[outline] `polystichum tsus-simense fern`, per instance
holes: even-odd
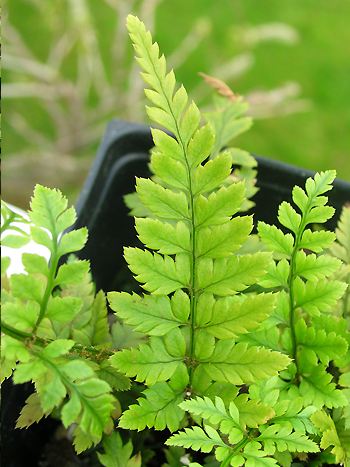
[[[152,179],[137,178],[137,194],[127,198],[134,211],[137,235],[146,248],[125,248],[125,259],[146,293],[110,292],[108,298],[118,320],[110,328],[103,291],[95,295],[87,262],[72,258],[60,265],[63,255],[82,249],[87,237],[86,229],[65,232],[75,219],[74,209],[67,209],[67,201],[58,191],[37,186],[30,206],[31,238],[49,251],[49,261],[37,254],[23,254],[22,261],[26,272],[4,279],[2,322],[2,369],[5,377],[12,375],[15,383],[32,381],[36,387],[22,411],[16,426],[26,427],[54,411],[66,427],[72,427],[75,446],[78,453],[103,440],[98,459],[105,467],[147,465],[147,456],[134,455],[132,445],[120,429],[143,430],[147,427],[174,432],[167,442],[167,465],[199,465],[192,451],[214,452],[216,458],[204,459],[205,465],[238,466],[310,465],[319,466],[329,463],[348,465],[350,456],[349,369],[349,298],[345,282],[349,282],[350,238],[349,208],[345,207],[335,234],[314,227],[334,215],[326,196],[336,174],[329,170],[307,180],[305,188],[293,188],[294,207],[284,201],[279,208],[278,219],[284,230],[259,222],[260,243],[252,234],[252,216],[238,214],[252,206],[256,162],[247,152],[225,147],[231,137],[250,126],[243,101],[227,90],[229,102],[203,117],[182,86],[177,87],[173,71],[167,72],[165,59],[140,20],[129,15],[128,27],[147,85],[146,94],[153,105],[146,109],[152,121],[166,130],[152,129],[155,146],[151,154]],[[129,376],[145,386],[143,396],[129,402],[134,393],[130,392],[121,403],[127,407],[122,416],[117,393],[130,388]],[[29,236],[15,225],[16,236],[5,234],[4,243],[16,248],[26,242]],[[19,219],[5,204],[2,208],[4,230]],[[123,351],[121,340],[124,324],[138,332]],[[2,264],[5,271],[10,261],[4,257]],[[232,171],[233,163],[242,167]]]
[[[136,219],[136,229],[139,237],[148,249],[129,248],[125,249],[125,257],[137,279],[149,294],[141,296],[113,292],[108,295],[111,306],[124,321],[150,336],[148,343],[142,344],[136,349],[125,350],[112,357],[111,362],[118,369],[148,386],[138,405],[131,406],[120,419],[120,426],[140,430],[147,426],[174,431],[179,427],[185,414],[178,403],[194,394],[205,395],[225,392],[228,397],[235,392],[235,385],[241,386],[274,375],[290,363],[285,355],[238,341],[236,337],[255,328],[272,313],[275,295],[268,293],[259,295],[241,293],[260,280],[272,261],[269,253],[240,254],[239,250],[246,240],[252,228],[252,218],[248,216],[236,216],[244,200],[244,183],[227,183],[231,172],[232,158],[226,151],[207,161],[215,142],[215,136],[210,125],[200,126],[201,116],[195,104],[189,101],[183,85],[177,89],[173,71],[167,73],[165,59],[138,18],[128,16],[128,27],[146,81],[151,88],[145,91],[153,106],[147,108],[149,117],[175,135],[175,139],[160,129],[152,129],[155,146],[151,160],[151,167],[158,180],[137,179],[136,190],[141,201],[153,217]]]

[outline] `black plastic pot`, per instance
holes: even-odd
[[[149,149],[153,146],[149,127],[120,121],[112,121],[108,126],[92,168],[77,203],[78,218],[75,227],[88,226],[89,238],[85,248],[79,253],[79,257],[90,259],[93,276],[98,289],[109,290],[122,290],[130,286],[131,276],[127,269],[123,256],[123,246],[137,244],[133,218],[129,216],[123,200],[124,195],[134,191],[135,176],[148,176]],[[43,445],[51,435],[56,423],[51,420],[44,421],[27,430],[14,430],[15,422],[27,396],[32,390],[30,385],[12,386],[11,381],[6,381],[2,388],[1,420],[2,452],[3,465],[7,467],[38,466]],[[291,188],[295,185],[304,185],[305,179],[314,173],[257,156],[258,164],[258,186],[260,190],[254,199],[256,206],[254,210],[256,220],[263,220],[270,223],[275,222],[278,206],[281,201],[290,199]],[[336,214],[327,227],[334,228],[343,204],[350,201],[350,184],[341,180],[336,180],[334,188],[330,194],[330,202],[336,209]]]
[[[80,256],[91,260],[92,272],[98,288],[107,291],[121,289],[126,278],[130,281],[122,255],[122,246],[136,244],[136,234],[133,227],[133,220],[128,214],[122,196],[134,191],[135,176],[148,176],[149,149],[153,146],[149,127],[115,120],[109,124],[96,158],[77,204],[78,218],[76,227],[87,226],[89,230],[89,241]],[[254,209],[255,220],[263,220],[269,223],[275,223],[279,204],[284,200],[290,200],[293,185],[304,185],[306,178],[315,174],[313,172],[257,156],[258,166],[258,177],[257,184],[260,189],[254,199],[256,205]],[[337,179],[329,196],[331,205],[336,208],[336,214],[328,224],[328,228],[334,229],[342,207],[346,202],[350,202],[350,183]]]

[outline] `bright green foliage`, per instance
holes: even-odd
[[[317,428],[324,430],[317,421],[323,416],[334,427],[320,438],[320,449],[326,449],[331,445],[340,463],[339,440],[334,434],[335,419],[343,432],[349,428],[349,393],[347,381],[341,374],[349,364],[349,351],[350,335],[345,317],[347,304],[348,265],[341,262],[348,262],[347,248],[349,244],[347,240],[350,234],[347,208],[344,208],[337,231],[337,243],[334,234],[325,230],[312,231],[312,224],[325,222],[333,215],[334,209],[326,205],[328,199],[324,194],[330,190],[335,173],[330,170],[307,180],[305,190],[299,187],[293,188],[293,199],[297,210],[288,203],[282,203],[279,210],[279,221],[290,233],[285,233],[276,227],[260,222],[258,228],[261,239],[267,248],[274,252],[275,263],[260,283],[264,287],[274,291],[279,290],[274,320],[280,323],[279,331],[273,330],[273,338],[269,327],[257,333],[247,334],[245,342],[260,341],[265,347],[285,351],[293,358],[294,362],[276,386],[282,388],[281,398],[297,397],[309,415],[317,409],[333,409],[334,418],[322,411],[313,414],[311,419]],[[326,249],[330,249],[334,256],[327,254]],[[263,332],[267,337],[263,339]]]
[[[340,259],[343,263],[341,269],[337,271],[336,277],[346,282],[348,286],[342,300],[338,306],[340,316],[345,318],[350,316],[350,205],[348,204],[343,207],[336,231],[336,241],[331,245],[330,252],[335,257]]]
[[[336,174],[330,170],[307,180],[305,189],[294,187],[293,205],[283,201],[277,216],[284,230],[259,222],[258,230],[265,250],[252,234],[252,216],[238,216],[253,204],[249,199],[255,192],[255,160],[247,153],[235,148],[224,148],[232,138],[250,126],[245,103],[239,98],[224,104],[221,99],[216,110],[203,119],[196,105],[190,101],[183,86],[177,87],[173,71],[167,72],[165,59],[139,19],[128,16],[128,27],[147,85],[146,94],[152,105],[146,109],[151,119],[166,130],[152,129],[155,146],[151,155],[152,179],[136,179],[137,198],[131,196],[137,235],[146,248],[125,248],[125,259],[145,293],[139,295],[122,292],[109,292],[109,302],[117,317],[110,329],[104,292],[95,293],[88,262],[65,256],[82,248],[87,240],[86,229],[67,231],[75,221],[75,213],[60,192],[37,186],[31,203],[29,236],[15,225],[21,219],[3,205],[4,230],[10,227],[17,234],[3,237],[6,245],[19,248],[30,238],[49,251],[49,261],[37,254],[23,254],[22,260],[25,272],[4,279],[2,319],[2,369],[4,377],[12,376],[16,384],[33,381],[35,388],[22,410],[16,427],[27,427],[54,411],[66,428],[71,427],[77,453],[103,441],[97,457],[105,467],[141,466],[140,454],[133,455],[132,443],[113,430],[116,417],[120,428],[139,431],[150,428],[175,432],[166,444],[174,447],[166,451],[168,465],[199,466],[183,448],[215,454],[205,460],[205,465],[236,466],[290,466],[302,460],[313,466],[336,462],[348,465],[350,443],[349,302],[345,283],[349,283],[350,235],[350,209],[344,208],[336,233],[313,229],[315,224],[323,224],[334,214],[325,197]],[[130,389],[130,377],[139,383],[121,401],[129,407],[123,413],[114,393]],[[4,259],[1,270],[6,271],[10,260]],[[136,401],[129,398],[143,391]],[[147,450],[141,465],[147,465]]]
[[[320,444],[321,448],[326,449],[331,447],[331,451],[334,456],[337,463],[347,466],[350,461],[350,430],[344,428],[341,420],[333,420],[325,411],[318,411],[312,415],[312,421],[319,431],[321,435],[321,442]]]
[[[208,452],[215,448],[216,457],[222,466],[259,465],[276,465],[276,461],[271,456],[277,451],[282,452],[288,450],[292,452],[318,452],[318,446],[306,436],[304,430],[294,430],[292,425],[274,423],[272,416],[274,412],[263,404],[244,398],[244,404],[238,403],[234,400],[230,402],[228,410],[220,397],[215,397],[215,402],[206,397],[198,398],[183,402],[180,406],[194,415],[203,419],[204,429],[198,427],[188,428],[174,435],[166,443],[170,445],[187,447],[204,452]],[[249,410],[249,418],[244,411],[249,406],[255,410]],[[243,413],[239,412],[242,406]],[[260,461],[251,459],[255,457]]]
[[[124,412],[120,420],[119,425],[123,428],[142,430],[146,427],[153,427],[158,430],[162,430],[168,427],[171,432],[177,430],[184,417],[184,412],[178,405],[183,401],[185,388],[187,387],[189,381],[187,372],[180,368],[174,374],[171,381],[157,383],[143,392],[144,397],[138,399],[138,404],[131,405],[128,410]]]
[[[227,147],[230,142],[237,136],[251,127],[252,121],[250,117],[245,116],[249,105],[240,97],[236,97],[235,100],[229,100],[215,95],[214,104],[215,109],[204,114],[206,121],[210,123],[215,132],[215,141],[210,158],[220,157],[222,155],[230,155],[232,164],[235,166],[231,176],[231,180],[244,180],[246,188],[246,199],[242,202],[241,211],[246,211],[254,206],[254,202],[250,199],[259,190],[255,187],[257,170],[256,172],[257,161],[248,152],[234,147]]]
[[[125,258],[136,278],[150,295],[137,296],[124,293],[109,293],[110,306],[124,322],[149,336],[149,340],[135,348],[123,350],[110,358],[110,364],[128,376],[147,385],[144,395],[121,416],[120,427],[141,430],[147,427],[178,429],[185,413],[178,405],[186,396],[193,393],[204,394],[216,384],[226,385],[233,394],[236,385],[240,386],[275,375],[289,364],[288,356],[245,343],[237,343],[237,336],[257,328],[272,312],[275,298],[270,294],[242,293],[261,278],[271,263],[271,254],[264,252],[235,254],[246,241],[252,228],[252,217],[236,217],[246,199],[244,182],[234,182],[230,174],[233,158],[231,152],[220,152],[222,145],[226,144],[230,126],[217,140],[211,124],[200,125],[201,115],[195,104],[190,102],[184,87],[176,88],[174,72],[167,73],[164,55],[160,56],[158,47],[137,17],[129,16],[127,23],[144,79],[149,86],[145,93],[153,105],[146,109],[152,121],[174,134],[174,139],[159,129],[152,130],[155,147],[151,155],[151,168],[156,176],[152,179],[137,179],[136,188],[139,199],[150,215],[135,221],[137,233],[147,249],[125,248]],[[240,160],[248,162],[244,154],[239,154]]]
[[[59,191],[37,186],[35,189],[29,214],[32,241],[49,249],[49,260],[37,254],[24,253],[21,259],[26,273],[12,275],[7,282],[7,288],[2,295],[2,365],[3,377],[13,376],[14,383],[34,382],[35,392],[28,398],[17,423],[18,428],[27,427],[54,411],[60,414],[63,425],[67,428],[73,424],[74,443],[77,451],[82,451],[99,442],[104,432],[111,430],[113,426],[113,415],[117,403],[111,389],[124,390],[129,387],[128,379],[110,367],[108,361],[110,338],[105,297],[102,291],[95,295],[89,272],[89,262],[70,257],[67,262],[59,265],[62,256],[83,248],[87,238],[86,228],[65,232],[75,221],[75,209],[67,207],[67,201]],[[3,218],[20,220],[13,216],[11,218],[5,205]]]
[[[141,467],[141,456],[138,454],[132,456],[133,447],[131,441],[129,441],[125,444],[123,444],[120,434],[118,432],[114,432],[107,436],[104,437],[102,443],[104,453],[97,453],[98,458],[101,464],[106,467]]]
[[[257,162],[248,152],[234,147],[227,147],[229,142],[241,133],[249,129],[252,122],[251,118],[244,115],[249,107],[240,96],[230,101],[215,95],[214,104],[215,110],[203,114],[202,119],[210,124],[203,126],[194,140],[196,145],[191,144],[190,149],[194,151],[194,157],[198,157],[198,164],[209,156],[210,160],[203,166],[199,165],[193,174],[192,187],[193,194],[207,193],[224,183],[227,187],[238,181],[245,181],[245,197],[240,204],[240,211],[246,211],[255,205],[250,199],[258,190],[255,185],[256,181],[256,170]],[[155,145],[151,152],[152,156],[149,167],[154,176],[154,181],[160,179],[173,188],[181,189],[185,188],[186,169],[181,163],[182,156],[181,151],[174,138],[157,129],[153,129],[152,133]],[[130,208],[131,214],[137,217],[144,217],[155,216],[154,212],[145,205],[142,190],[125,196],[126,205]],[[164,117],[164,100],[157,95],[158,90],[156,85],[155,90],[149,89],[145,90],[146,95],[152,103],[159,105]],[[181,106],[185,106],[187,97],[185,89],[181,87],[174,104],[180,106],[174,114],[175,119],[181,115]],[[148,111],[152,120],[154,114],[156,123],[159,116],[156,107]],[[172,129],[174,124],[168,120],[162,123],[176,136],[176,131]],[[170,194],[158,188],[158,195],[163,194],[164,201]],[[163,153],[174,155],[164,163]],[[170,227],[166,227],[167,231],[171,232]],[[235,169],[231,172],[232,163]],[[141,238],[142,242],[146,244],[148,243]],[[146,195],[151,197],[151,191]],[[168,254],[173,253],[163,251]],[[154,82],[148,84],[154,85]]]
[[[25,219],[19,214],[13,211],[1,200],[1,245],[13,248],[19,248],[25,245],[29,242],[30,238],[26,232],[17,224],[26,224],[27,220]],[[16,235],[8,232],[16,232]],[[6,236],[2,235],[6,232]]]
[[[296,379],[305,402],[318,406],[337,407],[345,404],[345,398],[332,381],[332,377],[326,369],[330,362],[345,356],[348,349],[347,338],[335,331],[323,329],[322,315],[333,311],[346,288],[346,284],[331,277],[341,268],[341,261],[326,254],[321,254],[334,238],[329,232],[323,231],[313,232],[305,227],[315,223],[323,223],[333,215],[334,209],[326,205],[327,197],[323,194],[331,189],[331,184],[335,176],[335,172],[327,171],[307,180],[305,190],[299,187],[293,188],[293,200],[300,212],[299,214],[289,203],[283,202],[280,207],[278,216],[281,224],[293,233],[285,234],[276,227],[260,222],[258,229],[263,243],[277,254],[275,264],[261,283],[265,287],[282,289],[279,302],[283,303],[287,291],[288,297],[287,308],[283,309],[288,327],[282,334],[281,349],[287,351],[294,360],[296,368]],[[313,317],[320,317],[319,321],[312,322]],[[304,252],[306,248],[318,254]]]

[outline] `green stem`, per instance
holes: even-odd
[[[307,206],[302,214],[299,228],[296,235],[293,249],[290,261],[290,269],[288,278],[289,300],[289,321],[291,336],[292,346],[291,355],[294,361],[296,368],[296,379],[298,379],[300,375],[298,357],[298,346],[295,328],[295,314],[296,308],[294,301],[294,281],[296,277],[296,256],[300,248],[300,242],[304,231],[307,224],[305,220],[307,217],[311,208],[313,199],[309,199]]]
[[[231,460],[233,457],[233,456],[237,454],[237,452],[244,448],[249,441],[249,438],[245,438],[239,442],[230,453],[224,460],[220,465],[220,467],[228,467],[230,464]]]
[[[1,321],[1,331],[5,334],[17,340],[21,340],[22,341],[28,339],[32,339],[33,335],[23,331],[21,331]]]
[[[295,243],[290,262],[290,270],[288,279],[289,299],[289,321],[291,336],[292,346],[291,355],[294,360],[296,366],[297,372],[297,376],[299,373],[299,368],[297,356],[297,341],[295,329],[295,312],[296,308],[294,305],[294,290],[295,268],[295,260],[296,254],[298,250],[298,238],[297,236]]]
[[[39,346],[44,347],[54,341],[50,339],[46,340],[38,337],[31,333],[19,330],[1,321],[1,330],[4,334],[9,336],[24,343],[29,342],[34,343]],[[85,346],[76,342],[69,353],[72,356],[78,354],[79,356],[88,358],[93,360],[98,361],[104,360],[113,355],[113,352],[105,349],[97,349],[93,346]]]
[[[37,320],[33,329],[33,334],[35,334],[42,320],[45,316],[46,311],[49,299],[52,293],[54,286],[54,282],[57,270],[59,260],[58,249],[58,241],[56,233],[53,233],[52,242],[53,246],[49,263],[49,269],[46,286],[43,298],[40,305],[40,309],[39,314]]]
[[[196,296],[196,279],[195,275],[196,267],[196,250],[195,252],[196,239],[194,207],[194,196],[192,186],[192,180],[191,167],[188,160],[186,146],[181,134],[181,132],[170,102],[166,93],[161,79],[158,74],[146,45],[144,44],[149,60],[152,65],[154,74],[157,78],[167,103],[169,113],[173,119],[175,127],[175,136],[181,147],[185,162],[187,171],[189,185],[188,190],[190,214],[191,230],[191,241],[192,245],[191,252],[191,281],[189,286],[190,306],[190,333],[189,356],[189,387],[191,390],[193,375],[194,356],[195,340],[195,326],[196,304],[197,297]]]

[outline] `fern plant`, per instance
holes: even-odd
[[[183,86],[177,89],[173,70],[167,73],[164,55],[159,57],[159,48],[137,17],[129,16],[127,24],[146,81],[150,87],[145,93],[153,105],[146,109],[152,120],[174,134],[175,139],[160,129],[152,129],[155,148],[151,157],[151,166],[158,181],[137,178],[136,188],[139,198],[153,217],[135,219],[136,229],[140,239],[148,249],[125,248],[125,257],[131,270],[147,292],[144,296],[113,292],[108,295],[111,307],[123,321],[149,336],[149,341],[136,348],[116,353],[110,360],[114,367],[147,386],[143,397],[125,411],[119,421],[119,427],[142,430],[146,427],[176,430],[184,423],[184,412],[179,403],[194,394],[205,395],[226,392],[229,399],[234,392],[236,385],[240,386],[275,375],[289,364],[289,359],[285,355],[237,341],[236,336],[255,328],[273,312],[274,294],[241,294],[260,278],[272,262],[270,254],[263,252],[251,254],[235,254],[246,240],[252,228],[252,217],[233,217],[239,210],[244,200],[244,183],[225,184],[231,172],[232,156],[225,152],[206,162],[215,144],[215,136],[210,125],[200,126],[201,115],[196,105],[190,102]]]
[[[15,384],[33,381],[35,391],[29,396],[17,422],[17,428],[25,428],[54,411],[59,411],[62,422],[65,427],[73,426],[74,443],[78,453],[101,441],[103,433],[113,431],[113,418],[119,414],[119,403],[113,394],[113,390],[126,390],[129,386],[129,380],[119,373],[111,370],[108,360],[112,350],[112,341],[108,326],[106,302],[102,291],[95,295],[89,272],[89,263],[72,257],[64,264],[59,263],[66,254],[80,250],[85,244],[87,237],[87,228],[65,232],[75,221],[75,210],[67,207],[67,201],[59,191],[38,186],[35,189],[29,214],[30,235],[18,227],[18,221],[24,221],[2,203],[3,231],[3,244],[14,247],[22,246],[30,237],[36,244],[46,247],[49,253],[49,259],[34,253],[24,253],[21,259],[26,272],[12,275],[3,283],[1,328],[3,334],[1,342],[1,357],[2,379],[12,375]],[[6,272],[9,262],[9,258],[2,258],[2,277]],[[8,229],[15,232],[8,234]]]
[[[173,71],[167,72],[165,59],[140,20],[129,15],[127,25],[148,88],[145,93],[152,104],[146,110],[155,124],[164,127],[151,129],[155,145],[151,155],[152,179],[137,178],[137,198],[133,197],[136,231],[145,248],[125,248],[125,259],[145,293],[110,292],[107,297],[117,320],[111,327],[102,290],[96,294],[89,274],[89,263],[67,255],[83,248],[87,238],[87,229],[66,231],[75,223],[75,213],[59,191],[36,186],[29,214],[30,236],[15,224],[20,220],[5,204],[2,208],[4,244],[18,248],[30,239],[49,251],[49,260],[37,254],[22,254],[25,273],[12,275],[4,282],[2,320],[2,377],[12,377],[15,384],[32,381],[35,387],[22,410],[16,426],[26,427],[55,411],[65,427],[71,428],[77,453],[97,445],[99,462],[107,467],[147,465],[147,453],[134,452],[132,442],[124,430],[167,430],[167,465],[200,465],[194,451],[215,454],[204,464],[216,466],[291,466],[298,462],[319,466],[329,463],[349,464],[349,318],[346,284],[349,280],[349,208],[344,208],[336,233],[310,227],[326,222],[334,213],[325,195],[330,189],[336,173],[327,171],[307,180],[305,190],[295,186],[292,200],[299,211],[284,201],[277,216],[284,230],[259,222],[259,243],[252,237],[253,216],[238,214],[250,207],[249,198],[254,192],[254,166],[248,153],[225,147],[231,134],[249,125],[242,100],[233,99],[233,107],[222,106],[204,118],[183,87],[177,87]],[[129,377],[135,381],[121,408],[119,392],[131,388]],[[139,332],[122,344],[124,328]],[[128,404],[141,385],[142,396]],[[10,260],[1,260],[4,276]],[[236,164],[247,169],[237,174]]]

